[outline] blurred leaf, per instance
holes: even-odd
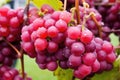
[[[4,5],[6,2],[6,0],[0,0],[0,6]]]
[[[54,8],[56,10],[60,10],[61,9],[63,5],[61,1],[59,0],[31,0],[35,6],[37,6],[39,9],[43,4],[47,4]]]
[[[62,69],[59,67],[54,73],[55,76],[57,76],[57,80],[72,80],[73,76],[73,71],[70,69],[65,69],[67,70],[63,69]]]
[[[116,49],[117,56],[118,55],[120,55],[120,48]]]
[[[114,63],[114,67],[119,67],[120,65],[120,55],[119,55]]]
[[[119,73],[118,68],[115,68],[110,71],[106,71],[100,74],[96,74],[92,79],[93,80],[120,80],[120,75],[119,77],[120,71]]]
[[[118,46],[119,44],[119,40],[118,36],[114,35],[116,34],[111,34],[110,36],[111,42],[114,46]]]
[[[6,0],[6,2],[10,2],[12,0]]]

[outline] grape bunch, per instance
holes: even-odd
[[[70,12],[64,11],[55,11],[49,7],[43,7],[42,6],[41,11],[46,12],[42,17],[38,17],[37,15],[34,19],[31,19],[31,23],[28,25],[23,27],[22,30],[21,40],[22,39],[21,45],[24,50],[31,58],[35,58],[36,62],[41,69],[47,69],[51,71],[52,71],[56,70],[58,66],[59,66],[64,69],[68,69],[69,68],[73,69],[74,76],[77,78],[82,79],[92,74],[102,72],[106,70],[111,70],[113,66],[112,65],[116,58],[116,54],[115,53],[114,48],[110,42],[106,41],[94,36],[92,32],[89,29],[85,28],[81,24],[79,25],[69,26],[69,23],[70,25],[72,19],[72,15]],[[96,19],[100,19],[99,16],[95,16],[99,18]],[[36,16],[36,13],[37,12],[34,12],[33,14],[35,13]]]
[[[29,77],[27,75],[25,79],[22,78],[22,77],[19,72],[19,71],[14,68],[9,67],[4,65],[5,66],[0,66],[0,80],[33,80]]]
[[[97,7],[98,10],[102,16],[104,24],[110,28],[110,30],[105,31],[111,33],[112,32],[119,36],[120,32],[119,31],[115,32],[116,29],[117,30],[119,30],[120,28],[119,29],[120,23],[120,13],[119,15],[120,9],[120,3],[119,2],[117,3],[113,4],[115,5],[109,6],[104,6],[106,5],[102,6],[102,5]],[[111,30],[115,30],[114,31],[111,31]],[[104,29],[103,28],[103,30],[104,30]]]
[[[12,42],[20,40],[21,28],[22,28],[23,20],[23,9],[15,9],[17,10],[10,9],[6,7],[1,7],[0,10],[0,37],[3,37],[10,42]]]
[[[14,62],[15,60],[16,62],[17,57],[18,57],[16,52],[14,52],[16,51],[12,49],[10,45],[9,45],[4,41],[0,41],[0,45],[1,43],[0,48],[0,65],[12,66]],[[13,43],[13,45],[18,49],[19,48],[18,44],[20,43]]]
[[[74,76],[78,78],[83,79],[88,76],[92,74],[99,73],[104,71],[111,70],[113,66],[112,65],[112,64],[115,60],[116,59],[116,55],[114,51],[114,49],[111,43],[107,41],[103,40],[97,37],[94,37],[92,32],[87,29],[84,30],[80,32],[80,29],[74,29],[78,27],[75,26],[75,27],[71,27],[69,28],[67,34],[68,32],[68,36],[69,40],[67,42],[66,40],[66,45],[70,50],[71,54],[68,58],[68,64],[69,66],[67,67],[74,69]]]
[[[94,15],[96,19],[99,24],[99,26],[100,24],[102,29],[101,33],[101,37],[102,39],[110,41],[109,35],[111,34],[107,32],[111,29],[106,25],[103,24],[105,23],[101,20],[103,20],[101,14],[96,10],[98,9],[92,8],[85,8],[87,9],[83,8],[85,7],[79,6],[79,10],[80,16],[81,21],[83,21],[85,17],[83,16],[87,15],[85,16],[92,14],[90,13],[94,13]],[[87,18],[86,22],[86,26],[89,30],[93,32],[96,37],[99,37],[100,36],[99,31],[98,25],[96,25],[95,21],[91,18],[93,17],[88,17],[90,18]],[[76,19],[76,16],[75,17]]]
[[[53,13],[54,12],[54,9],[50,6],[46,4],[43,5],[40,10],[38,8],[35,7],[30,7],[30,10],[29,10],[29,20],[28,21],[29,24],[33,23],[34,20],[40,17],[43,17],[44,14],[46,14],[46,17],[45,18],[47,19],[48,18],[50,17],[50,13]],[[47,14],[46,14],[47,13]]]

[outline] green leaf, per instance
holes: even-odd
[[[118,68],[115,68],[110,71],[106,71],[101,74],[97,74],[91,79],[94,80],[120,80],[120,75],[119,77],[120,71],[119,73]]]
[[[117,55],[120,55],[120,48],[116,48],[116,51]]]
[[[51,6],[52,7],[54,8],[52,9],[59,10],[61,9],[63,5],[61,1],[59,0],[31,0],[35,6],[37,6],[39,9],[43,4],[47,4]]]
[[[63,69],[62,69],[59,67],[54,73],[55,76],[57,76],[57,80],[72,80],[73,76],[73,71],[70,69],[65,69],[67,70]]]

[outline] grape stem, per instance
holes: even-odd
[[[86,2],[84,1],[86,0],[82,0],[82,3]]]
[[[86,14],[86,8],[89,8],[89,4],[84,1],[86,0],[82,0],[82,2],[84,9],[85,9],[83,13],[85,14],[83,18],[82,28],[82,32],[84,30],[87,19],[87,18],[90,16]]]
[[[113,29],[109,31],[103,31],[109,33],[120,32],[120,29],[114,30],[116,29]]]
[[[115,50],[120,49],[120,46],[119,45],[115,47]]]
[[[95,17],[94,14],[91,14],[91,17],[93,21],[94,21],[97,26],[100,39],[101,37],[102,39],[102,27],[98,22]]]
[[[21,54],[19,50],[12,44],[5,39],[3,38],[4,41],[16,51],[18,59],[19,57],[20,59],[22,55]]]
[[[28,23],[29,17],[29,12],[30,0],[27,0],[25,9],[24,10],[24,14],[25,18],[23,26],[26,25],[30,24]],[[23,49],[22,46],[20,51],[21,55],[21,59],[20,57],[21,64],[22,74],[23,79],[25,79],[25,72],[24,59]]]
[[[25,78],[25,73],[24,60],[23,49],[20,50],[22,51],[20,51],[22,55],[21,59],[20,57],[22,71],[22,76],[24,80]]]
[[[75,80],[75,77],[73,75],[72,80]]]
[[[75,6],[76,10],[75,8],[77,19],[77,24],[80,24],[81,20],[80,22],[80,18],[79,7],[79,0],[75,0]]]
[[[30,24],[28,23],[29,19],[29,10],[30,0],[27,0],[25,9],[24,10],[24,15],[25,19],[23,25]]]
[[[82,80],[92,80],[88,77],[87,77]]]
[[[67,4],[67,0],[64,0],[64,12],[66,10]]]

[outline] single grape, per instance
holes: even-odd
[[[67,23],[64,21],[60,19],[61,20],[58,20],[55,24],[55,28],[56,26],[59,31],[60,32],[65,32],[67,29]]]
[[[52,38],[57,37],[59,31],[58,30],[55,26],[52,26],[48,28],[47,32],[48,36]]]
[[[67,23],[69,23],[71,20],[72,16],[69,12],[65,11],[63,11],[63,13],[62,11],[59,17],[59,18],[63,20]]]
[[[47,65],[47,69],[51,71],[52,71],[56,70],[58,66],[56,62],[49,62]]]
[[[98,60],[96,59],[92,66],[92,72],[97,72],[100,68],[100,64]]]
[[[68,37],[72,39],[76,39],[80,38],[81,32],[79,28],[77,27],[69,27],[67,31]]]
[[[48,45],[47,49],[49,53],[55,53],[58,49],[58,44],[54,42],[50,41],[49,43],[48,41]]]
[[[44,38],[43,39],[47,37],[47,29],[43,27],[39,27],[41,28],[38,28],[37,32],[37,36],[40,38]]]
[[[45,50],[46,49],[48,44],[46,40],[47,39],[43,39],[37,38],[34,43],[35,48],[40,51]]]
[[[70,59],[68,60],[70,65],[74,67],[77,67],[81,64],[82,60],[81,62],[81,57],[79,56],[72,55],[68,58]]]
[[[83,59],[83,63],[89,66],[93,65],[94,61],[95,63],[96,58],[95,54],[91,53],[85,53],[85,55],[81,58]]]
[[[91,31],[87,30],[83,30],[80,37],[81,42],[85,43],[86,44],[91,42],[93,38],[93,35]]]
[[[47,19],[44,24],[45,28],[49,28],[50,26],[54,26],[55,22],[55,20],[50,18],[51,19]]]
[[[85,52],[85,48],[84,45],[80,42],[76,42],[72,44],[71,49],[71,53],[77,56],[79,56],[83,53]]]

